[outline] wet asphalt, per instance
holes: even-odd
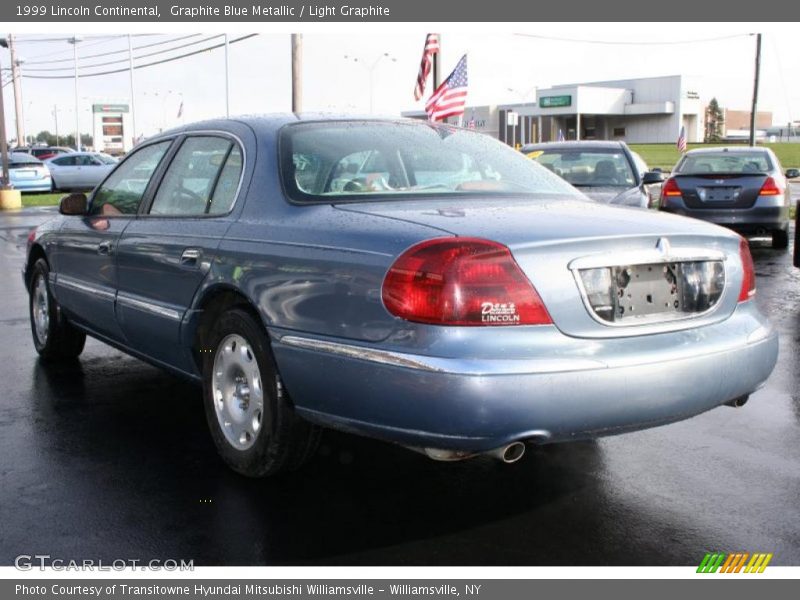
[[[0,565],[10,565],[19,554],[45,554],[64,559],[183,559],[206,565],[697,565],[706,551],[773,552],[775,565],[800,565],[800,271],[791,266],[791,254],[753,242],[758,284],[757,301],[781,333],[779,364],[768,382],[742,409],[720,408],[675,425],[595,441],[541,447],[529,451],[521,462],[508,466],[487,458],[453,464],[438,463],[395,446],[327,431],[318,457],[303,471],[271,480],[248,480],[229,471],[218,459],[207,431],[199,389],[91,339],[76,367],[49,367],[38,362],[30,337],[26,296],[20,276],[26,232],[50,213],[39,208],[0,214],[0,519]]]

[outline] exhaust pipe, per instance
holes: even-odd
[[[507,464],[515,463],[521,459],[525,452],[526,448],[524,442],[517,441],[502,447],[487,452],[479,453],[468,451],[404,446],[408,449],[422,454],[433,460],[445,462],[451,462],[465,460],[483,454],[490,456]]]
[[[487,454],[507,464],[511,464],[520,460],[525,453],[526,448],[524,442],[516,441],[506,446],[488,452]]]
[[[749,399],[749,395],[745,395],[726,402],[725,405],[735,408],[739,408],[745,405]]]

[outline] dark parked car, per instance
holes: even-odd
[[[663,181],[663,174],[659,171],[651,171],[641,157],[630,149],[623,141],[571,141],[534,144],[526,144],[520,151],[558,175],[592,199],[609,204],[647,208],[657,208],[659,198],[658,187]]]
[[[396,121],[288,115],[203,122],[158,135],[135,148],[88,197],[77,193],[61,199],[60,215],[30,233],[25,271],[34,344],[43,360],[76,359],[88,335],[201,384],[208,424],[220,454],[234,470],[254,477],[300,467],[313,453],[323,425],[398,443],[440,460],[457,460],[485,453],[509,463],[520,459],[527,445],[594,437],[670,423],[725,404],[740,406],[768,377],[777,360],[777,335],[756,304],[754,268],[747,243],[732,232],[698,221],[643,210],[612,208],[587,199],[557,176],[501,143],[469,130],[411,120]]]
[[[773,248],[786,248],[788,244],[790,190],[778,159],[770,149],[755,147],[723,147],[692,150],[684,154],[662,188],[661,210],[708,221],[733,229],[743,235],[771,235]]]
[[[35,146],[26,148],[23,151],[30,154],[43,161],[58,155],[74,152],[72,149],[64,147]]]

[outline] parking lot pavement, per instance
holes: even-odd
[[[341,434],[327,433],[319,455],[304,471],[272,480],[255,481],[236,476],[220,463],[208,434],[198,389],[97,342],[90,340],[77,368],[48,367],[38,362],[30,338],[25,294],[19,273],[28,228],[44,218],[42,210],[0,215],[0,303],[0,376],[5,388],[0,400],[0,565],[12,564],[16,555],[37,553],[65,559],[193,559],[196,565],[302,564],[497,565],[697,565],[708,550],[773,552],[775,565],[800,564],[800,273],[791,266],[791,255],[754,244],[759,302],[781,333],[779,365],[767,384],[742,409],[720,408],[679,424],[592,442],[535,448],[514,466],[483,458],[455,464],[436,463],[401,448]]]

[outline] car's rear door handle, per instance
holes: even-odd
[[[182,253],[180,262],[182,266],[193,267],[198,265],[199,260],[202,255],[202,250],[195,248],[188,248]]]
[[[103,255],[110,255],[112,246],[111,242],[106,241],[99,244],[97,250],[98,254]]]

